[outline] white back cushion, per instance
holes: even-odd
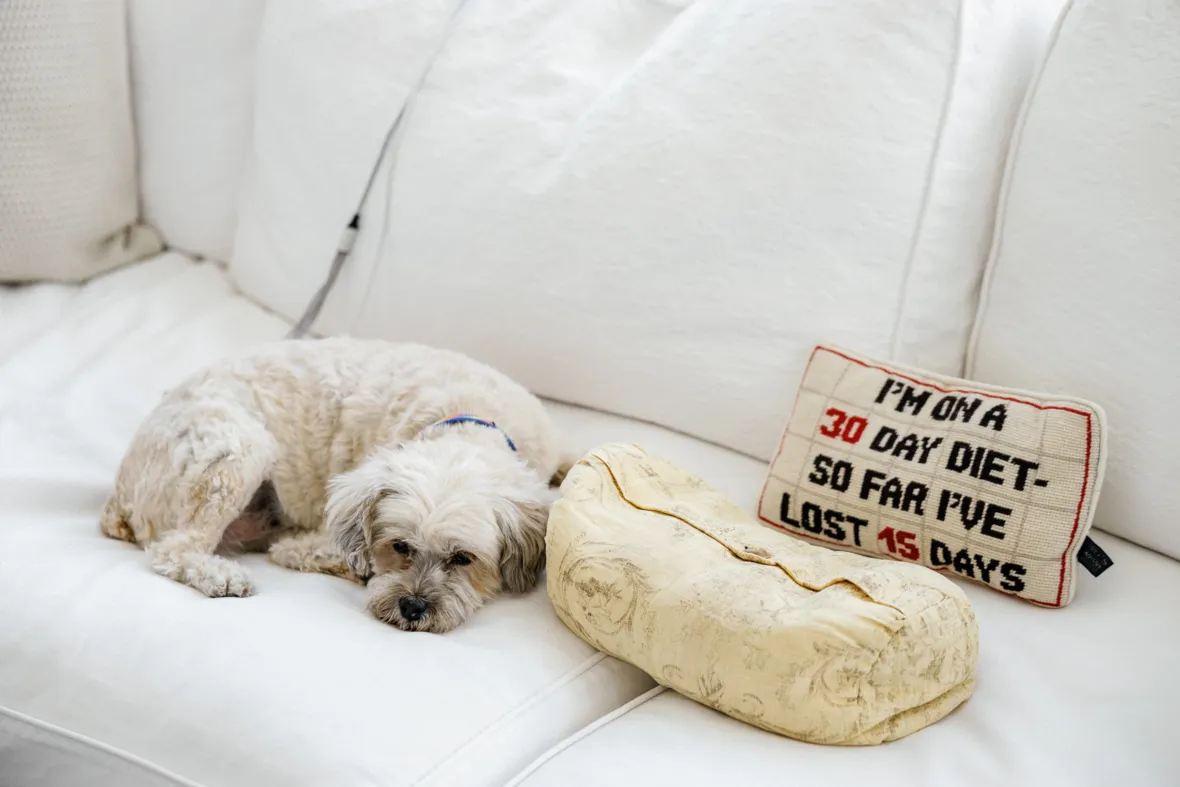
[[[1109,460],[1094,525],[1180,559],[1180,522],[1175,507],[1176,442],[1180,435],[1180,352],[1180,144],[1180,5],[1162,0],[1077,0],[1065,14],[1015,143],[997,240],[976,330],[970,374],[985,381],[1085,396],[1107,410],[1110,440]]]
[[[287,317],[296,318],[324,278],[342,232],[356,210],[389,127],[403,110],[431,59],[445,39],[452,16],[463,0],[391,0],[346,4],[331,0],[285,0],[268,4],[261,33],[257,63],[253,150],[245,174],[231,272],[244,291]],[[367,224],[378,227],[375,217]]]
[[[210,3],[205,0],[129,0],[133,93],[140,154],[141,195],[145,217],[163,236],[170,246],[194,254],[227,262],[231,254],[242,172],[250,151],[254,88],[253,69],[265,0]]]
[[[49,279],[63,281],[81,280],[159,250],[157,235],[139,223],[135,145],[128,74],[124,0],[3,0],[0,4],[0,281]]]
[[[360,241],[318,327],[447,345],[491,362],[547,396],[659,422],[764,458],[771,453],[811,345],[825,338],[946,372],[960,372],[1008,133],[1049,24],[1043,3],[897,0],[570,3],[563,0],[469,1],[408,111],[363,214]],[[259,139],[233,269],[246,291],[294,317],[319,284],[389,119],[391,58],[369,36],[314,33],[304,24],[298,58],[289,45],[264,53],[259,91]],[[336,78],[289,89],[291,72],[322,69],[328,61]]]

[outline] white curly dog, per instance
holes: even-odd
[[[457,353],[416,345],[341,338],[273,343],[195,374],[167,394],[134,436],[101,517],[102,533],[144,546],[155,571],[212,596],[249,596],[253,586],[242,566],[218,553],[269,550],[272,561],[291,569],[330,573],[368,582],[371,613],[405,630],[448,631],[502,589],[522,593],[533,587],[543,565],[545,530],[553,486],[563,475],[553,426],[540,400],[500,372]]]

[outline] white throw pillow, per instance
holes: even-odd
[[[231,256],[239,206],[238,194],[251,146],[254,105],[254,67],[265,0],[240,0],[216,4],[203,0],[128,0],[132,93],[138,145],[138,162],[142,215],[173,249],[224,262]]]
[[[1016,135],[996,243],[986,278],[968,374],[978,380],[1039,390],[1075,393],[1101,404],[1109,418],[1111,460],[1093,525],[1180,560],[1180,535],[1175,508],[1176,439],[1180,432],[1180,374],[1176,346],[1180,331],[1180,265],[1180,148],[1177,144],[1180,107],[1180,4],[1150,0],[1076,0],[1066,13]]]
[[[362,10],[323,3],[270,4],[262,28],[253,157],[247,171],[231,271],[245,292],[290,318],[297,318],[322,281],[393,117],[404,115],[361,216],[360,238],[315,328],[450,346],[498,366],[542,395],[663,424],[768,459],[790,408],[790,392],[814,343],[826,337],[938,371],[959,373],[986,253],[1007,136],[1049,24],[1044,8],[1021,0],[974,4],[948,0],[851,0],[847,2],[593,3],[529,0],[465,4],[448,28],[453,1],[367,3]]]
[[[0,5],[0,281],[48,280],[77,281],[158,251],[161,243],[152,231],[139,223],[135,146],[128,74],[124,0],[4,0]]]

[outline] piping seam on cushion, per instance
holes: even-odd
[[[425,782],[444,768],[462,752],[475,744],[486,735],[504,726],[536,704],[540,700],[566,685],[587,672],[606,658],[606,653],[596,651],[583,662],[553,682],[542,687],[518,703],[498,718],[482,728],[449,752],[436,764],[411,783],[410,787],[414,787]]]
[[[992,286],[1002,253],[1008,214],[1008,205],[1013,186],[1018,160],[1023,148],[1024,135],[1033,106],[1039,94],[1042,80],[1058,44],[1062,30],[1074,7],[1074,0],[1068,0],[1059,12],[1024,98],[1011,134],[1011,139],[1000,186],[989,253],[979,282],[979,294],[965,353],[963,377],[974,378],[979,345],[982,340],[983,328],[989,313]]]
[[[669,690],[667,687],[658,685],[618,708],[596,720],[552,747],[535,760],[508,783],[504,787],[517,787],[526,779],[562,752],[643,704]]]
[[[959,0],[955,28],[955,48],[951,61],[946,90],[936,128],[936,135],[924,178],[920,207],[899,289],[896,313],[890,339],[890,359],[895,360],[901,343],[902,327],[915,262],[930,209],[931,198],[945,140],[950,110],[955,94],[955,88],[959,80],[963,53],[964,29],[966,16],[964,5],[969,0]]]
[[[24,729],[46,734],[46,736],[64,740],[90,751],[101,752],[128,765],[156,775],[174,783],[180,787],[205,787],[199,783],[183,777],[132,753],[88,736],[15,710],[0,704],[0,725],[7,721],[21,725]]]
[[[832,586],[845,583],[855,588],[872,603],[894,610],[901,615],[904,621],[907,617],[906,613],[895,605],[880,601],[874,598],[854,581],[846,577],[836,578],[818,587],[800,580],[788,568],[777,561],[761,559],[740,553],[723,541],[698,525],[672,512],[661,509],[651,508],[638,504],[627,497],[608,462],[595,452],[589,454],[599,460],[607,472],[621,500],[637,510],[663,515],[677,520],[699,532],[723,547],[733,556],[743,562],[778,568],[792,581],[799,586],[817,593]]]

